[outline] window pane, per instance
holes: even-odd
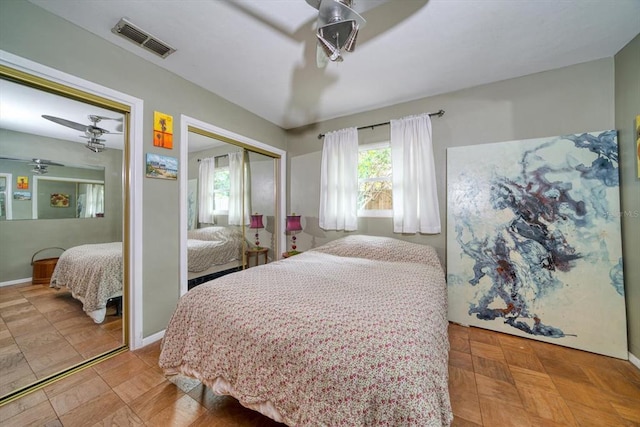
[[[391,155],[391,151],[390,147],[383,147],[367,150],[360,150],[359,155],[358,171],[359,179],[358,210],[392,210]]]
[[[377,177],[391,177],[391,151],[390,147],[368,150],[362,150],[359,152],[358,173],[359,179]]]
[[[390,181],[379,181],[375,182],[362,182],[359,184],[358,205],[358,209],[373,210],[388,210],[392,209],[392,185]]]
[[[229,168],[220,168],[215,170],[214,179],[214,209],[217,211],[228,211],[229,201],[230,186],[229,179]]]

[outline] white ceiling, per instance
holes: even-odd
[[[344,61],[318,70],[315,59],[316,47],[314,28],[317,12],[303,0],[90,0],[29,0],[45,9],[157,65],[175,73],[286,129],[415,99],[611,56],[615,54],[640,31],[640,0],[389,0],[363,13],[368,24],[360,31],[356,52],[346,54]],[[163,59],[112,33],[111,28],[123,17],[176,48],[177,52]],[[361,10],[368,0],[355,0],[355,10]]]
[[[124,145],[123,128],[123,115],[115,112],[35,89],[0,78],[0,128],[20,132],[87,144],[87,139],[82,137],[83,132],[53,122],[43,118],[42,115],[48,115],[57,117],[84,125],[90,125],[89,115],[97,115],[114,120],[101,120],[97,125],[109,132],[102,135],[103,143],[109,148],[123,149]]]

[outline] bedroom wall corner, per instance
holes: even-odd
[[[625,293],[626,297],[627,311],[628,346],[631,355],[630,360],[635,360],[636,366],[640,367],[637,363],[640,358],[640,181],[638,174],[635,129],[635,119],[640,113],[640,35],[638,35],[615,55],[615,123],[618,130],[619,144],[621,202],[620,212],[622,227]]]

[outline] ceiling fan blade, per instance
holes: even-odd
[[[319,9],[321,1],[322,0],[306,0],[306,1],[308,4],[316,9]]]
[[[105,116],[101,116],[93,115],[93,117],[96,117],[100,119],[101,120],[110,120],[122,122],[122,118],[109,117]]]
[[[33,158],[31,163],[29,163],[29,165],[36,166],[63,166],[65,165],[59,163],[44,159]]]
[[[68,120],[52,116],[46,115],[42,115],[42,117],[55,123],[74,129],[84,132],[86,132],[88,127],[89,126],[85,125]]]

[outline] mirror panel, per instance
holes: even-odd
[[[275,260],[279,245],[278,239],[274,237],[278,222],[276,159],[268,155],[252,151],[239,142],[219,139],[199,132],[188,131],[189,152],[188,157],[187,210],[188,246],[192,244],[189,240],[195,236],[193,230],[211,227],[221,227],[240,229],[243,238],[242,259],[238,264],[239,268],[246,268],[248,251],[255,249],[255,235],[257,231],[261,248],[267,248],[268,260]],[[206,168],[213,167],[213,182],[209,202],[212,206],[212,222],[202,222],[198,214],[200,207],[200,167],[206,162]],[[188,271],[189,288],[218,276],[205,276]],[[250,229],[252,214],[262,215],[262,229]],[[243,221],[239,212],[245,212]],[[264,257],[260,257],[260,262],[264,263]],[[253,258],[253,266],[257,261]],[[234,167],[241,167],[239,171]]]
[[[34,159],[0,158],[0,176],[11,175],[15,179],[5,183],[4,190],[0,190],[9,199],[15,200],[12,205],[9,219],[3,215],[0,219],[10,220],[39,219],[92,218],[104,217],[104,200],[105,170],[104,166],[74,165],[57,163],[46,167],[46,176],[40,172],[36,172],[34,160],[52,163],[48,160]],[[69,196],[65,199],[53,200],[54,194]]]
[[[124,211],[125,137],[128,107],[114,107],[115,102],[12,70],[3,68],[0,77],[0,210],[0,298],[0,331],[4,337],[0,346],[0,404],[66,371],[97,359],[126,346],[122,307],[126,307],[125,296],[108,301],[105,320],[98,324],[84,312],[80,301],[64,286],[57,290],[48,286],[51,271],[47,270],[43,281],[40,275],[45,267],[54,266],[62,250],[90,243],[125,242]],[[87,140],[81,131],[44,119],[41,115],[50,115],[86,125],[91,123],[90,115],[100,116],[102,129],[109,130],[95,143],[106,145],[106,151],[87,150]],[[42,174],[42,163],[35,160],[47,159],[46,173]],[[127,274],[126,263],[123,267],[123,285]]]
[[[245,230],[245,234],[250,242],[255,246],[256,238],[255,234],[258,234],[259,247],[268,248],[268,261],[277,260],[277,240],[275,237],[277,204],[276,203],[276,175],[275,162],[273,158],[263,154],[250,151],[248,158],[250,170],[250,197],[251,205],[250,210],[253,215],[262,215],[262,229]]]

